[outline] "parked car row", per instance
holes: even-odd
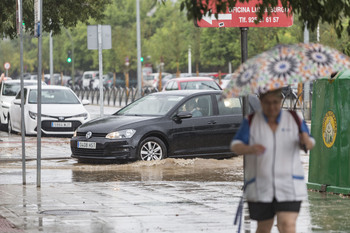
[[[49,85],[57,85],[70,86],[72,81],[72,80],[71,76],[63,75],[62,75],[58,73],[54,73],[52,78],[50,74],[44,74],[42,81]],[[24,73],[23,75],[23,79],[26,80],[37,81],[38,77],[37,74]],[[20,77],[15,78],[19,80],[20,80]]]
[[[113,86],[118,87],[124,87],[126,86],[126,82],[125,77],[123,73],[117,73],[114,79],[114,73],[108,73],[103,75],[102,80],[103,78],[103,86],[106,88],[112,88]],[[95,89],[99,88],[100,79],[99,78],[99,72],[97,71],[86,71],[81,78],[81,87],[87,89],[85,88]],[[132,86],[136,86],[138,82],[134,79],[129,79],[129,87]]]
[[[86,109],[82,106],[90,103],[88,100],[80,101],[74,92],[68,87],[52,85],[48,85],[44,82],[42,82],[41,99],[42,109],[41,113],[42,131],[44,134],[51,135],[72,135],[75,129],[83,123],[89,120],[90,116]],[[22,93],[20,89],[20,80],[5,80],[0,83],[0,128],[8,131],[9,132],[21,132],[21,97]],[[24,80],[23,94],[24,96],[24,116],[25,135],[37,135],[37,80]]]
[[[184,78],[177,78],[169,80],[165,85],[162,91],[181,90],[210,90],[220,90],[222,89],[218,83],[213,79],[208,77],[188,77]]]
[[[168,86],[167,82],[173,79],[178,78],[203,78],[210,78],[214,80],[218,83],[218,78],[217,73],[200,73],[198,74],[194,73],[190,74],[186,73],[181,73],[180,72],[179,77],[175,74],[172,74],[165,72],[162,73],[161,82],[161,86],[160,88],[159,79],[159,73],[144,74],[143,79],[143,86],[147,87],[156,88],[159,90],[164,90],[164,86]]]
[[[9,110],[11,103],[15,98],[21,87],[20,84],[20,80],[5,80],[0,83],[0,128],[5,128],[7,127]],[[24,80],[24,86],[34,85],[38,85],[36,80]],[[42,84],[45,85],[44,81]]]
[[[41,129],[43,134],[48,135],[72,135],[75,130],[82,124],[90,120],[90,115],[85,108],[84,105],[89,104],[88,100],[80,101],[74,92],[68,87],[52,85],[43,85],[41,92]],[[23,91],[24,99],[24,131],[26,135],[37,135],[37,98],[38,92],[36,84],[30,86],[25,86]],[[10,104],[7,115],[7,120],[8,132],[21,132],[21,97],[22,93],[20,90]]]

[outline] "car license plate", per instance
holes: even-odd
[[[78,141],[77,147],[79,148],[92,149],[96,149],[96,142],[86,142]]]
[[[51,122],[51,127],[72,127],[72,122]]]

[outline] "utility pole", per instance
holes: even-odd
[[[42,14],[43,0],[35,0],[34,2],[35,18],[35,34],[38,38],[38,63],[37,86],[37,187],[41,187],[41,107],[42,81],[41,76],[42,78],[42,24],[43,26]]]
[[[50,33],[50,38],[49,40],[50,44],[49,42],[50,48],[50,84],[54,84],[52,83],[53,79],[53,45],[52,30]]]
[[[141,38],[140,19],[140,0],[136,0],[136,11],[137,35],[137,85],[138,93],[141,98],[142,94],[142,84],[141,75],[142,71],[141,62]]]
[[[24,90],[24,86],[23,69],[23,11],[22,0],[18,0],[17,2],[18,12],[18,23],[20,39],[20,69],[21,75],[20,73],[21,80],[20,78],[21,94]],[[22,184],[26,186],[26,165],[25,144],[25,131],[21,130],[22,148]],[[21,128],[24,129],[25,126],[24,121],[24,95],[22,94],[21,97]]]

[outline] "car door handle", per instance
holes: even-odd
[[[207,124],[213,124],[213,125],[217,123],[216,121],[212,120],[207,122],[209,123]]]

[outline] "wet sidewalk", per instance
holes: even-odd
[[[233,225],[235,213],[241,194],[241,181],[242,169],[230,170],[226,167],[220,170],[215,170],[210,174],[205,167],[201,171],[195,170],[196,162],[181,165],[173,164],[163,165],[177,160],[166,160],[161,163],[148,167],[136,167],[132,169],[132,165],[110,165],[97,172],[99,168],[93,166],[86,168],[72,164],[68,166],[53,165],[53,162],[60,163],[60,161],[43,161],[41,188],[36,187],[36,173],[34,163],[28,163],[27,174],[27,185],[22,185],[20,163],[2,166],[0,175],[0,232],[79,232],[83,233],[94,232],[168,232],[195,233],[204,232],[217,233],[236,232],[238,227]],[[309,191],[308,201],[303,202],[301,210],[297,223],[297,232],[350,232],[350,224],[348,220],[348,211],[350,207],[350,201],[348,197]],[[245,204],[243,228],[243,232],[255,232],[256,223],[246,217],[248,213]],[[241,158],[235,158],[225,161],[199,160],[202,164],[213,163],[222,166],[226,163],[230,166],[243,162]],[[182,175],[167,173],[170,167],[177,169]],[[219,181],[225,173],[228,181]],[[271,232],[278,232],[276,225]],[[220,173],[218,177],[214,177],[216,173]]]
[[[105,183],[46,183],[40,189],[32,185],[23,186],[19,185],[0,185],[1,203],[0,214],[16,227],[17,232],[126,232],[233,232],[234,227],[232,223],[235,210],[235,206],[238,201],[240,192],[233,193],[236,185],[230,182],[201,183],[195,182],[109,182]],[[0,228],[0,232],[11,232],[4,229]]]

